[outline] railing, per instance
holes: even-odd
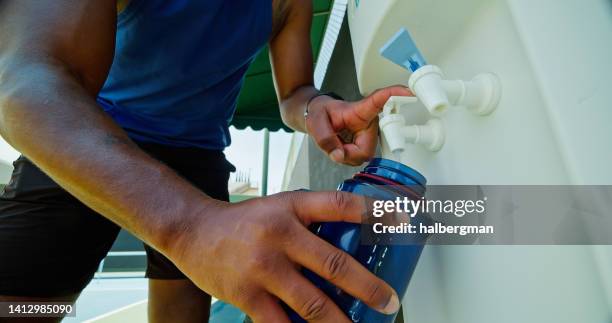
[[[95,279],[114,278],[144,278],[144,272],[103,272],[106,259],[109,257],[133,257],[146,256],[146,251],[110,251],[107,255],[100,263],[96,272],[94,276]]]

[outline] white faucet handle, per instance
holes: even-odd
[[[382,116],[398,113],[400,108],[403,106],[417,103],[418,101],[417,97],[401,96],[391,96],[385,104],[381,113]]]

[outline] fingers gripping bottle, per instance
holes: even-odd
[[[348,253],[370,271],[393,287],[401,299],[403,298],[427,237],[426,235],[412,234],[402,237],[401,243],[391,243],[387,240],[380,242],[364,243],[362,236],[365,225],[340,222],[342,223],[323,223],[311,225],[311,231],[334,246]],[[419,199],[423,197],[425,192],[426,179],[418,172],[407,166],[391,160],[378,158],[373,160],[361,171],[339,185],[338,190],[361,195],[377,200],[394,200],[398,197],[407,197],[411,199]],[[393,323],[398,314],[386,315],[378,312],[305,268],[303,272],[307,278],[328,295],[353,322],[378,323]],[[431,224],[426,216],[418,216],[410,220],[412,224]],[[296,314],[290,311],[291,322],[306,322]]]

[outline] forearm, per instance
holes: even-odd
[[[192,214],[202,211],[211,200],[178,176],[173,171],[151,158],[132,143],[125,133],[104,113],[95,100],[61,64],[47,63],[27,63],[22,65],[0,66],[0,131],[6,140],[64,188],[87,205],[163,252],[167,252],[173,238],[188,225],[185,218]]]
[[[281,115],[285,124],[297,131],[307,133],[304,115],[308,101],[319,92],[313,85],[304,85],[293,91],[291,95],[286,98],[281,100],[280,105]]]

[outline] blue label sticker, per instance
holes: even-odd
[[[360,3],[360,0],[355,0],[355,8],[358,8]]]
[[[401,28],[379,51],[382,56],[398,65],[414,72],[421,67],[427,64],[424,58],[414,42],[410,34],[405,28]]]

